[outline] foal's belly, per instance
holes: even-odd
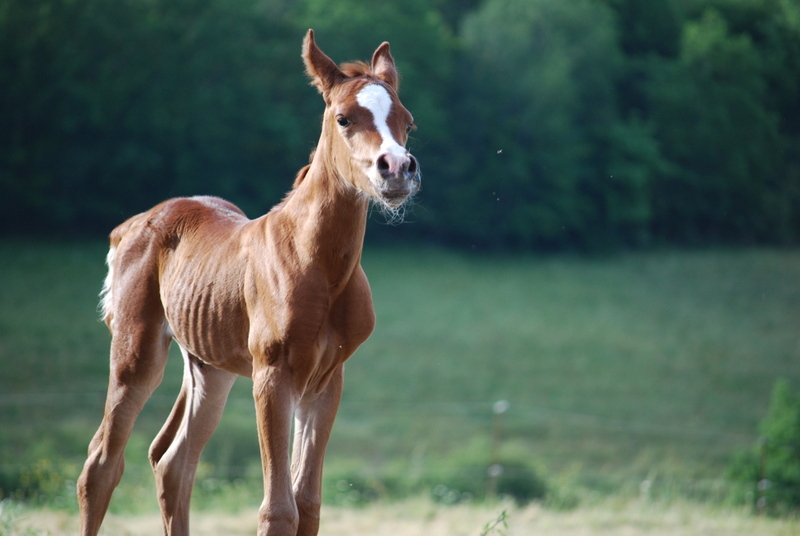
[[[226,270],[216,264],[213,259],[205,262],[186,263],[171,270],[162,277],[161,294],[167,320],[174,339],[186,350],[207,364],[245,376],[252,376],[252,358],[248,348],[249,323],[241,293],[241,278],[236,276],[236,270]]]

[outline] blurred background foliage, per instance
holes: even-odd
[[[299,52],[304,30],[315,27],[321,48],[337,61],[367,58],[382,40],[390,41],[403,78],[401,94],[419,124],[410,146],[422,163],[424,187],[404,236],[460,247],[555,250],[599,250],[653,245],[796,244],[800,241],[800,3],[795,0],[406,0],[374,3],[342,0],[5,0],[0,6],[0,232],[7,235],[102,236],[122,220],[171,195],[214,194],[233,200],[254,218],[282,198],[316,142],[323,103],[304,77]],[[388,234],[379,226],[370,236]]]

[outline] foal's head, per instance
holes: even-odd
[[[397,97],[398,76],[388,43],[384,42],[373,54],[371,65],[361,63],[345,64],[340,68],[316,46],[313,30],[309,30],[304,42],[303,57],[313,85],[317,86],[326,103],[322,138],[330,144],[330,162],[338,174],[358,189],[389,208],[397,208],[418,191],[420,182],[418,161],[404,148],[410,132],[414,127],[412,116]]]

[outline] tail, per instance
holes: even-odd
[[[99,308],[101,315],[101,319],[111,330],[111,325],[113,318],[113,300],[112,287],[114,275],[114,263],[116,252],[116,245],[112,244],[109,249],[106,259],[106,263],[108,267],[108,271],[103,284],[100,294],[100,301]]]

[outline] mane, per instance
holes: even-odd
[[[316,147],[310,152],[309,159],[309,163],[298,171],[293,184],[293,189],[298,187],[305,178],[310,168],[316,153]]]
[[[345,76],[350,78],[367,77],[386,83],[387,86],[392,86],[394,91],[396,92],[398,88],[400,80],[399,74],[395,71],[393,71],[393,81],[388,80],[387,78],[376,73],[372,66],[362,61],[342,63],[339,68]]]
[[[309,164],[300,169],[300,170],[297,174],[295,180],[293,184],[293,189],[298,187],[305,178],[312,164]]]

